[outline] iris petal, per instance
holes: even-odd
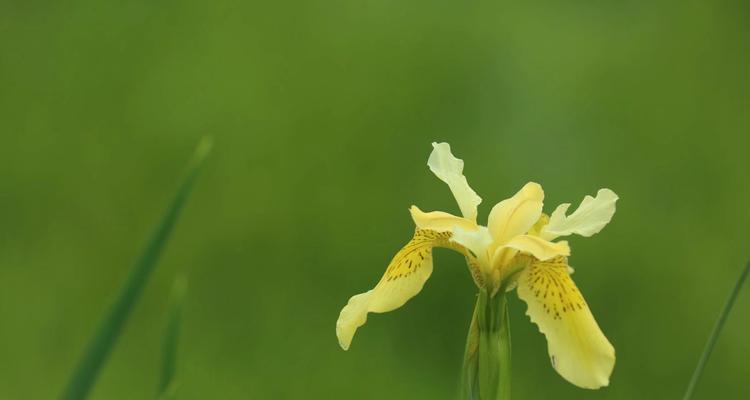
[[[534,323],[538,325],[540,331],[546,336],[549,356],[553,367],[563,378],[582,388],[595,389],[608,385],[615,362],[615,351],[599,327],[580,292],[570,277],[567,264],[562,256],[550,262],[537,262],[525,269],[519,277],[517,291],[519,297],[527,303],[527,314]]]
[[[554,242],[555,243],[547,241],[537,236],[527,235],[520,235],[515,237],[508,242],[504,246],[528,253],[532,255],[537,259],[541,261],[547,260],[559,256],[570,256],[570,249],[566,241]]]
[[[543,205],[544,193],[542,187],[538,184],[533,182],[529,182],[511,198],[501,201],[493,207],[490,213],[488,221],[488,227],[496,243],[503,244],[518,235],[524,234],[534,225],[541,215]]]
[[[336,324],[336,332],[340,345],[344,350],[348,349],[357,329],[365,323],[369,312],[381,313],[391,311],[400,307],[422,290],[423,286],[430,276],[433,268],[432,253],[433,247],[440,246],[450,247],[449,239],[451,235],[449,232],[441,232],[417,229],[414,236],[393,258],[378,284],[371,290],[351,297],[347,304],[341,311]]]
[[[475,222],[477,215],[477,206],[483,201],[469,185],[463,173],[464,161],[452,155],[449,143],[433,143],[433,150],[428,159],[428,165],[431,171],[440,179],[448,185],[455,198],[464,217]]]
[[[433,230],[443,232],[452,230],[456,227],[460,227],[469,230],[477,228],[477,225],[473,222],[465,218],[458,217],[451,214],[439,211],[428,212],[424,212],[416,206],[412,206],[409,210],[416,226],[421,229]]]
[[[576,211],[566,217],[566,213],[571,204],[565,203],[557,207],[550,217],[549,222],[546,226],[542,228],[541,235],[546,239],[551,240],[560,236],[566,236],[572,234],[576,234],[587,237],[594,235],[603,229],[611,220],[615,212],[618,197],[612,190],[604,188],[599,190],[596,197],[586,196],[576,210]]]

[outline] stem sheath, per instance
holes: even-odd
[[[486,290],[480,290],[475,307],[474,312],[467,339],[462,376],[462,389],[461,398],[467,400],[510,400],[510,391],[511,357],[509,322],[507,310],[507,300],[503,291],[499,291],[495,296],[491,296]]]

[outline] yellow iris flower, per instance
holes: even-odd
[[[566,241],[553,241],[559,237],[575,234],[587,237],[599,232],[612,218],[618,196],[610,189],[600,189],[595,197],[586,196],[575,212],[567,214],[570,204],[561,204],[548,216],[542,212],[544,193],[540,184],[529,182],[513,196],[496,204],[490,212],[486,226],[477,224],[477,207],[482,200],[469,185],[463,173],[464,162],[453,155],[448,143],[433,143],[433,150],[428,161],[429,168],[438,178],[447,183],[457,202],[463,218],[439,211],[425,212],[414,206],[409,209],[416,226],[414,237],[395,255],[378,284],[369,291],[353,296],[341,311],[336,326],[336,332],[341,348],[347,350],[357,329],[365,323],[369,312],[382,313],[399,308],[420,291],[433,270],[432,251],[434,247],[450,248],[463,254],[477,286],[493,295],[499,291],[517,289],[517,295],[528,305],[527,314],[546,337],[551,365],[563,378],[580,387],[594,389],[607,386],[615,361],[614,349],[600,329],[580,292],[570,277],[572,270],[566,262],[571,250]]]

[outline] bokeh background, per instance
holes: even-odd
[[[0,1],[0,397],[7,399],[55,398],[153,226],[165,208],[200,136],[213,135],[214,151],[157,270],[91,395],[95,400],[152,398],[156,387],[169,290],[176,276],[187,275],[190,285],[179,362],[180,399],[314,398],[339,399],[455,399],[464,341],[476,292],[460,255],[437,249],[435,272],[421,294],[397,312],[372,316],[347,353],[338,348],[333,325],[348,297],[374,286],[394,252],[410,238],[413,226],[406,208],[415,203],[425,210],[458,211],[447,188],[425,167],[431,141],[448,141],[465,163],[470,183],[484,199],[482,214],[531,179],[545,185],[547,210],[609,186],[621,196],[613,222],[597,237],[572,239],[575,278],[619,356],[609,389],[588,392],[566,383],[549,366],[544,338],[524,315],[526,305],[511,296],[514,399],[667,399],[681,396],[719,309],[749,254],[750,8],[747,1],[299,1],[285,2],[179,1]],[[696,394],[698,398],[745,399],[750,368],[750,289],[739,300]]]

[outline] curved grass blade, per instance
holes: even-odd
[[[205,137],[198,146],[188,167],[187,174],[183,180],[172,202],[160,221],[139,257],[134,264],[130,273],[120,290],[119,294],[104,317],[72,375],[66,388],[61,396],[62,400],[78,400],[86,398],[92,387],[102,367],[118,338],[126,321],[132,310],[156,264],[162,251],[189,196],[195,180],[198,175],[211,148],[211,140]]]
[[[684,396],[682,400],[691,400],[696,386],[704,370],[706,365],[731,310],[745,280],[750,272],[750,260],[740,275],[725,304],[713,329],[697,365]]]
[[[183,277],[176,279],[171,292],[171,301],[168,317],[167,325],[163,342],[163,360],[159,385],[157,391],[157,399],[171,399],[175,397],[176,383],[174,378],[176,374],[176,363],[179,338],[182,326],[182,322],[187,286],[187,280]]]

